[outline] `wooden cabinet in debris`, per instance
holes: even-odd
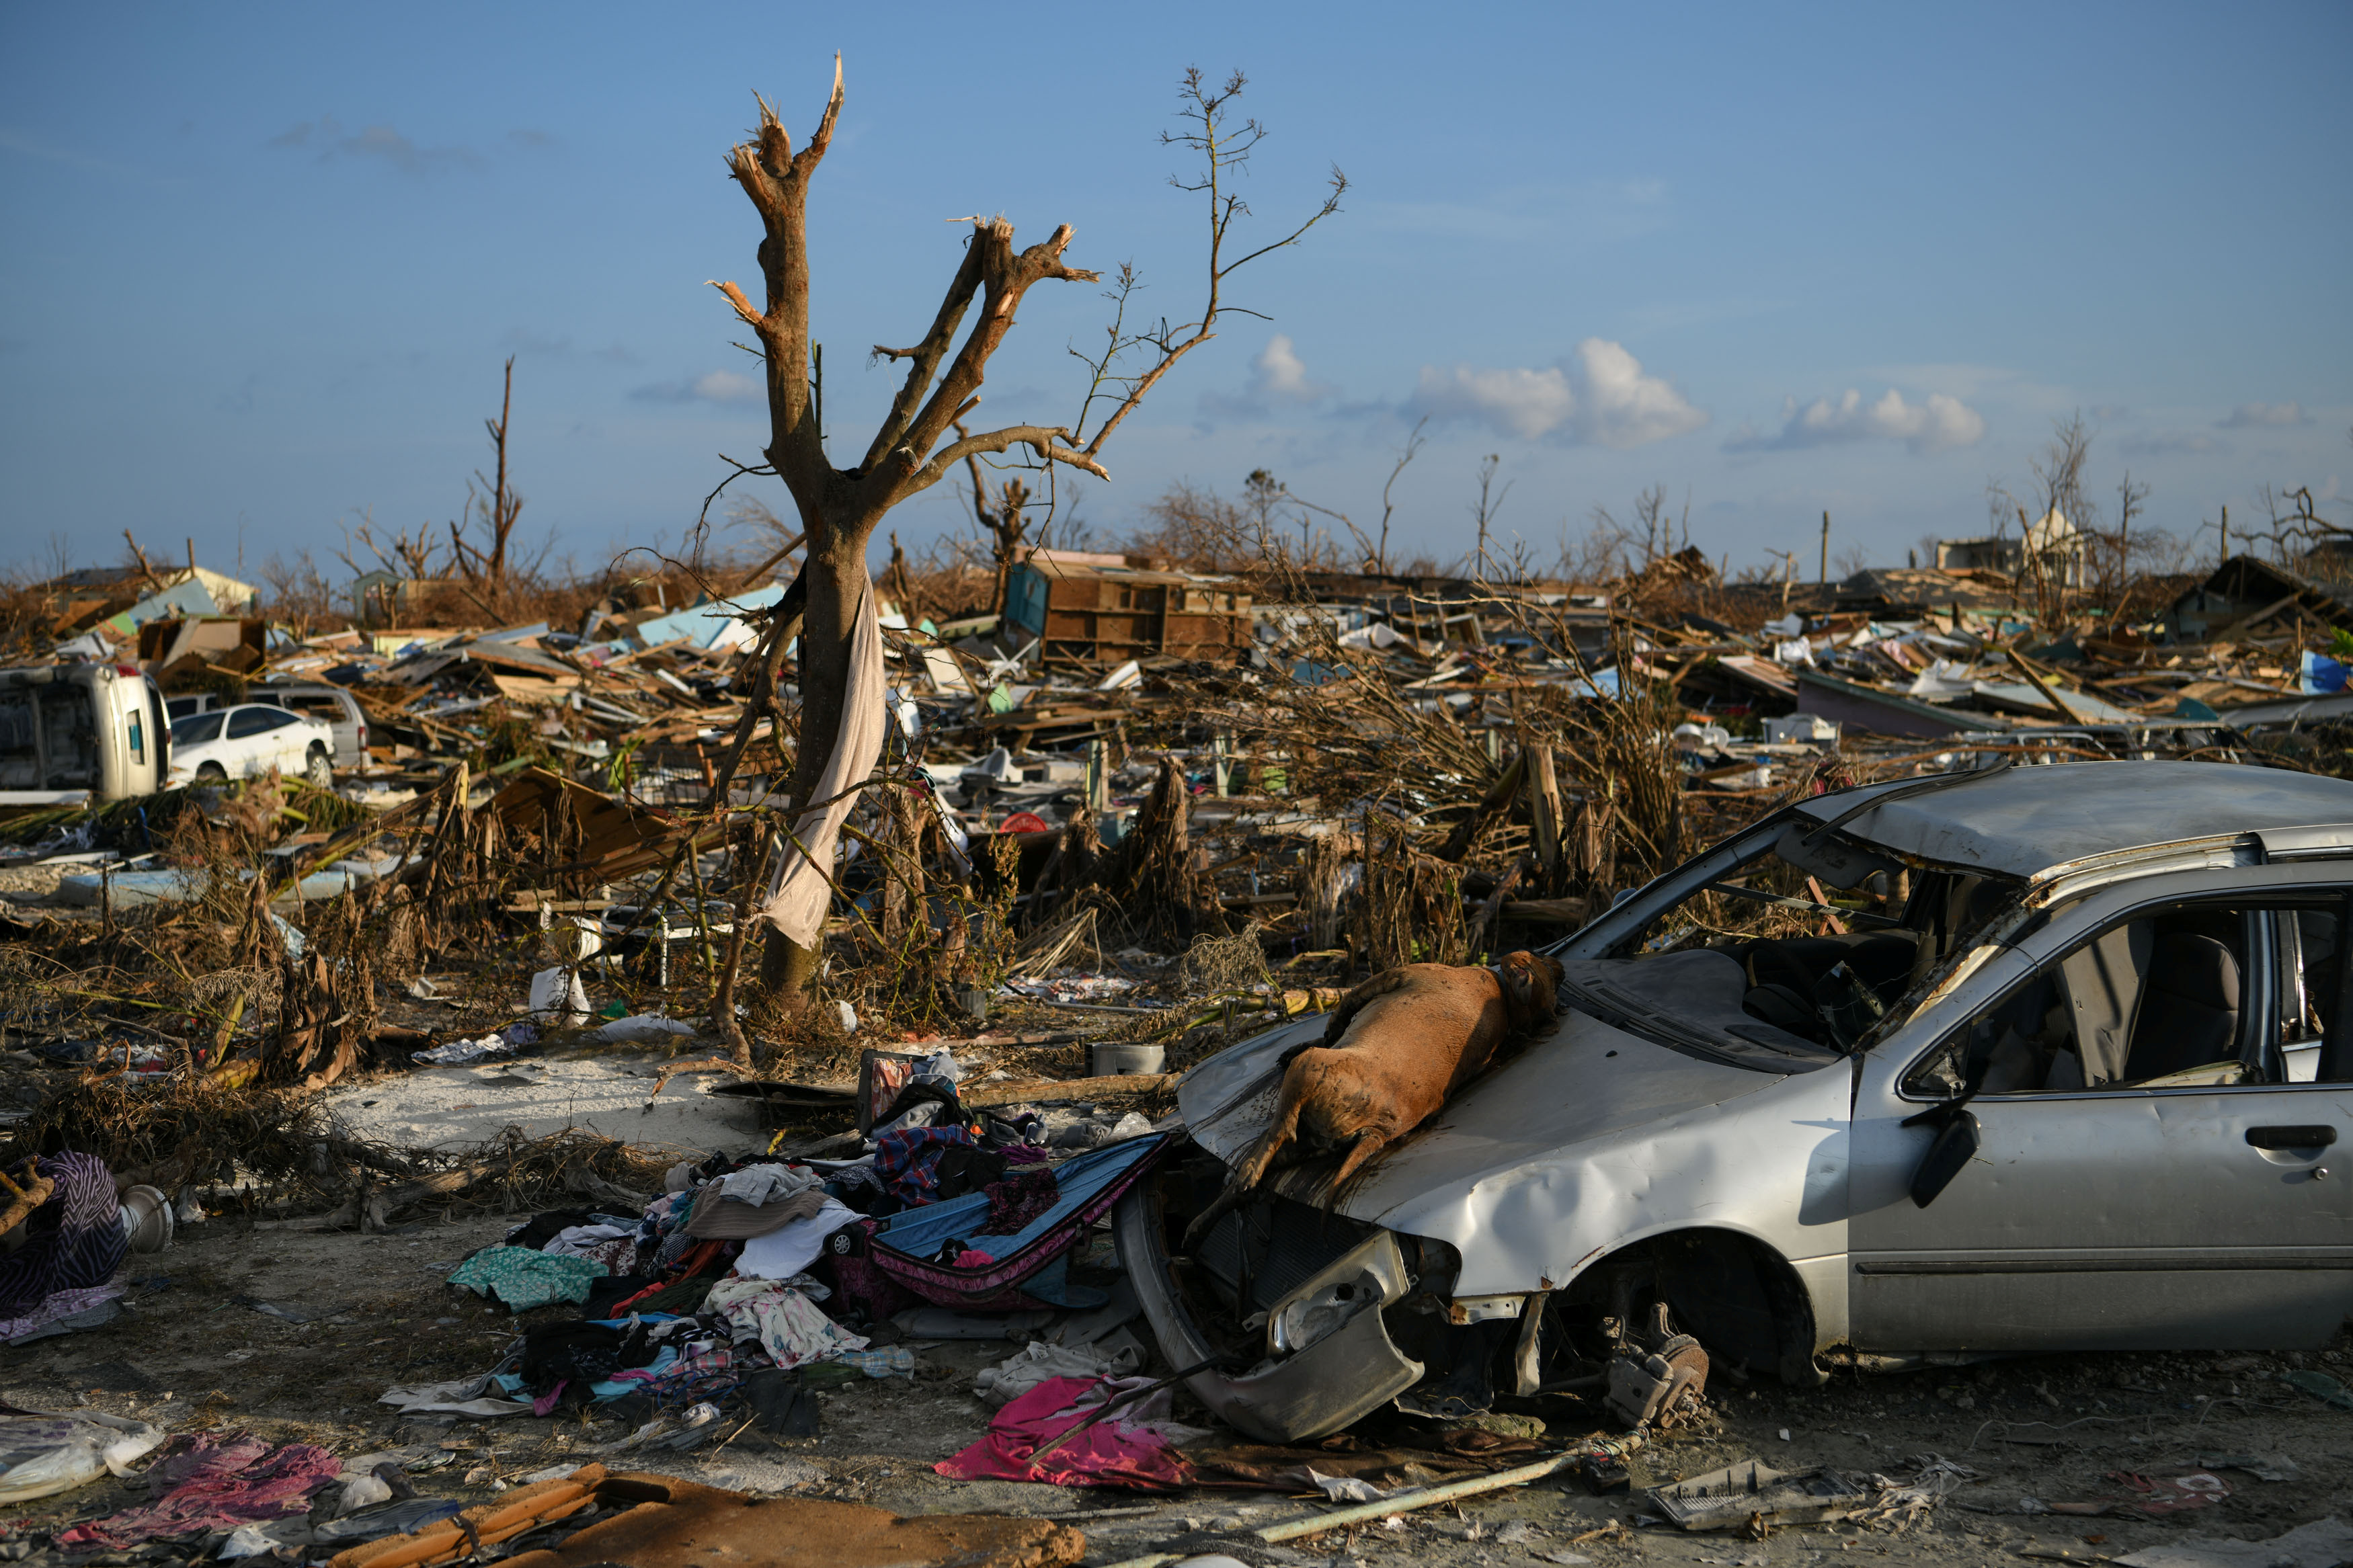
[[[1114,665],[1126,659],[1165,654],[1186,659],[1224,662],[1236,658],[1250,641],[1252,595],[1234,578],[1155,569],[1142,559],[1092,552],[1037,551],[1015,567],[1008,579],[1004,616],[1021,641],[1037,638],[1046,663]]]

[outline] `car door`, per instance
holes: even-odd
[[[228,722],[220,732],[229,748],[220,765],[241,778],[257,778],[273,769],[285,769],[286,726],[295,720],[284,708],[268,708],[260,703],[228,709]]]
[[[222,733],[224,745],[219,760],[231,776],[253,777],[266,771],[275,759],[276,742],[269,737],[280,710],[261,705],[241,705],[228,710]]]
[[[173,765],[191,773],[205,762],[220,760],[218,752],[210,748],[218,740],[226,716],[218,711],[204,711],[188,714],[174,721],[171,728]]]
[[[271,733],[276,742],[275,763],[282,773],[290,777],[302,773],[307,766],[309,747],[316,733],[300,712],[287,710],[281,715]]]
[[[2353,1310],[2353,1207],[2342,1142],[2353,1134],[2353,1068],[2343,1001],[2347,886],[2315,879],[2312,868],[2277,867],[2152,879],[2084,899],[1989,963],[1933,1028],[1872,1053],[1858,1083],[1849,1259],[1851,1322],[1858,1347],[1894,1352],[2297,1346],[2323,1343]],[[1904,1122],[1970,1087],[1978,1148],[1925,1207],[1911,1194],[1936,1128]],[[2307,964],[2295,1005],[2337,1037],[2312,1060],[2315,1081],[2293,1082],[2284,1062],[2282,929],[2324,957]]]

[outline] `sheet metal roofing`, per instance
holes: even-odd
[[[2017,766],[1920,791],[1924,778],[1814,797],[1798,809],[1820,820],[1844,816],[1876,794],[1897,797],[1850,817],[1842,831],[1868,842],[1937,862],[2024,878],[2091,856],[2196,838],[2331,824],[2353,824],[2353,782],[2284,770],[2232,764],[2160,762],[2093,762]]]

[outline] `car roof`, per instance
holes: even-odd
[[[2083,762],[2016,766],[1973,774],[1943,775],[1950,784],[1915,778],[1817,796],[1799,804],[1798,812],[1820,819],[1844,818],[1844,833],[1872,845],[1945,864],[2026,879],[2088,857],[2191,839],[2342,823],[2347,844],[2353,844],[2353,782],[2282,769],[2242,764],[2159,762]]]

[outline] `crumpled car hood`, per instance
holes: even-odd
[[[1702,1059],[1662,1047],[1573,1011],[1562,1016],[1556,1030],[1457,1094],[1429,1124],[1379,1158],[1335,1206],[1345,1215],[1463,1245],[1469,1231],[1513,1227],[1508,1211],[1517,1208],[1538,1228],[1546,1228],[1567,1191],[1548,1194],[1543,1169],[1566,1152],[1637,1131],[1644,1136],[1735,1100],[1785,1086],[1787,1077]],[[1277,1059],[1293,1045],[1319,1040],[1325,1020],[1311,1017],[1223,1052],[1190,1071],[1179,1087],[1178,1105],[1194,1141],[1229,1164],[1261,1134],[1281,1093]],[[1275,1178],[1275,1190],[1307,1197],[1327,1163],[1318,1162]],[[1465,1279],[1479,1271],[1465,1247]]]

